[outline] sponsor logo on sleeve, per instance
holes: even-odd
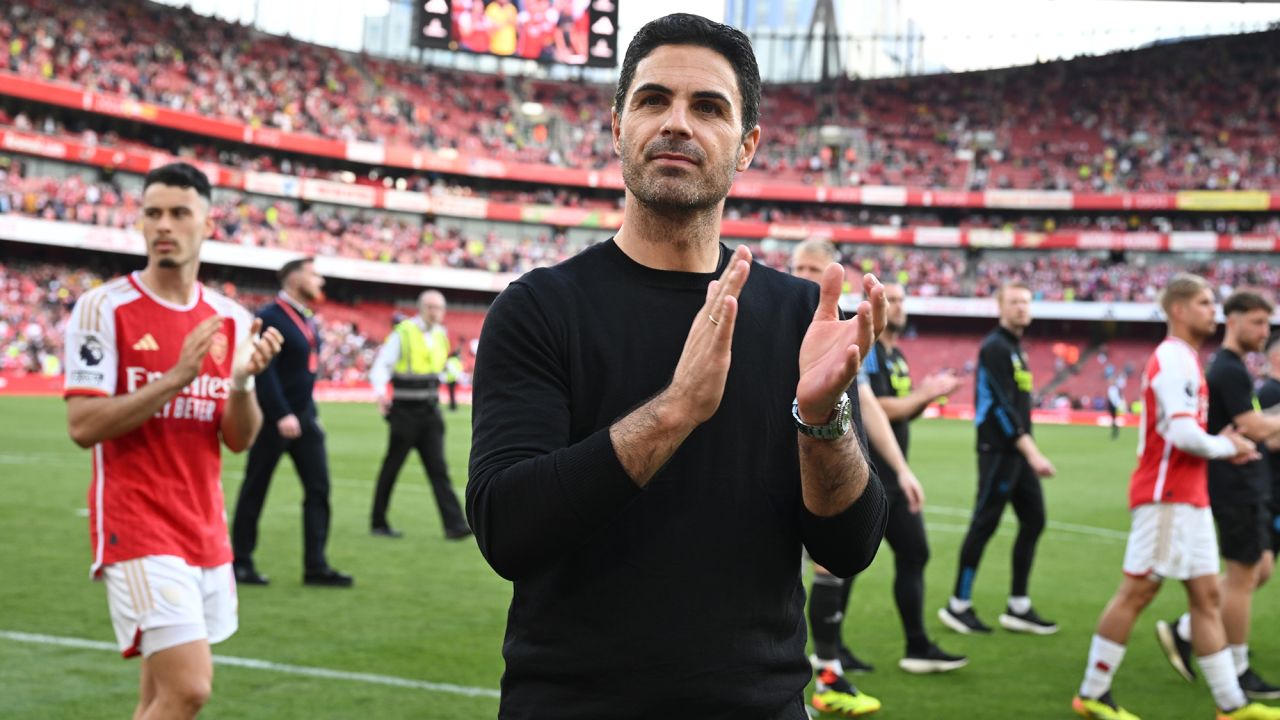
[[[72,372],[70,380],[72,386],[94,386],[102,384],[105,378],[104,374],[100,372],[79,370]]]

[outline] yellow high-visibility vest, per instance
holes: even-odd
[[[413,319],[407,319],[396,325],[394,331],[400,338],[400,355],[394,368],[395,375],[437,375],[442,372],[449,354],[449,339],[443,326],[436,325],[431,331],[425,333]]]

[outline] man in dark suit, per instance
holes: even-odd
[[[282,350],[258,379],[255,392],[264,415],[264,424],[249,454],[232,527],[235,577],[240,584],[267,585],[269,579],[257,571],[252,558],[257,542],[258,523],[272,475],[282,454],[288,451],[303,485],[304,561],[304,585],[350,587],[354,579],[328,566],[325,550],[330,522],[330,486],[323,432],[312,396],[317,373],[320,341],[311,305],[322,298],[323,277],[315,272],[312,258],[300,258],[287,262],[278,273],[282,289],[275,300],[258,311],[264,328],[276,327],[285,339]]]

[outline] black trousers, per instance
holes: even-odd
[[[393,402],[387,417],[390,427],[389,445],[378,476],[371,516],[371,527],[388,527],[387,512],[392,492],[399,473],[410,450],[417,450],[433,490],[445,531],[458,531],[467,529],[467,523],[450,481],[444,453],[444,422],[438,404],[434,402]]]
[[[886,487],[889,509],[885,537],[894,554],[895,570],[893,593],[908,644],[908,650],[923,650],[928,640],[924,627],[923,607],[924,597],[924,571],[930,557],[930,553],[922,513],[912,513],[905,495],[899,489],[890,490]],[[845,609],[855,578],[849,578],[846,582]]]
[[[236,565],[252,567],[252,556],[257,544],[259,520],[273,474],[282,454],[289,453],[303,486],[303,530],[304,566],[307,571],[318,571],[328,567],[325,551],[331,518],[329,477],[325,447],[325,435],[314,414],[299,416],[302,433],[297,439],[282,438],[274,422],[266,421],[249,452],[244,481],[240,489],[232,526],[232,544]]]
[[[449,400],[449,405],[451,410],[456,410],[457,408],[456,396],[458,383],[456,382],[445,383],[448,392]]]
[[[954,593],[957,598],[967,600],[971,598],[974,579],[986,545],[999,526],[1006,505],[1012,503],[1019,526],[1012,553],[1012,596],[1026,596],[1036,544],[1046,525],[1046,515],[1041,481],[1021,453],[1000,453],[978,452],[979,477],[977,502],[960,552],[960,566]]]

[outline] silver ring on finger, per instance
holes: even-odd
[[[708,314],[708,318],[713,325],[718,326],[720,323],[716,318],[709,313]]]

